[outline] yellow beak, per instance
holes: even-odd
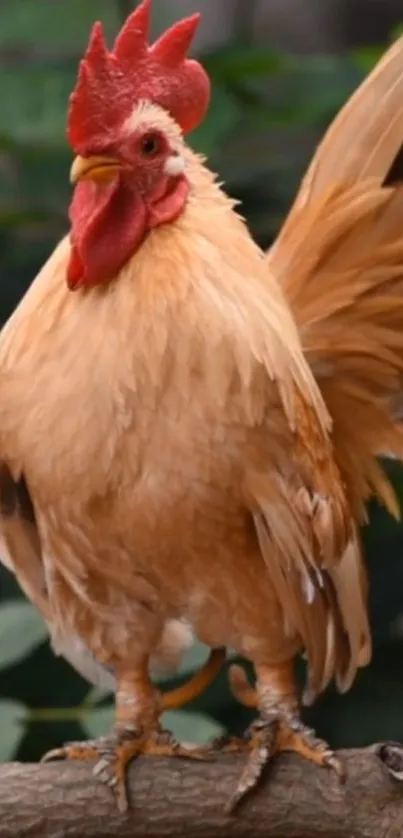
[[[74,159],[70,172],[70,181],[73,185],[82,180],[89,180],[97,182],[104,182],[113,179],[124,167],[123,163],[115,158],[101,155],[95,155],[87,158],[78,156]]]

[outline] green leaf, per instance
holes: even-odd
[[[174,675],[175,679],[178,677],[188,676],[192,673],[201,668],[206,662],[212,649],[197,640],[186,652],[184,655],[179,668]],[[166,675],[162,675],[155,680],[160,683],[164,683],[170,680]],[[227,650],[227,657],[228,659],[232,658],[235,653],[231,650]]]
[[[175,672],[174,677],[180,677],[188,675],[201,667],[205,662],[209,654],[209,648],[200,642],[195,642],[185,653],[181,662],[179,669]],[[163,683],[171,679],[166,674],[162,673],[161,675],[156,674],[155,679],[157,683]]]
[[[87,41],[90,30],[95,20],[102,20],[105,25],[107,37],[111,38],[116,32],[119,22],[117,5],[109,0],[70,0],[66,3],[55,4],[55,0],[41,0],[35,3],[30,0],[18,0],[18,2],[6,5],[0,3],[0,45],[22,44],[33,47],[36,55],[43,48],[54,54],[60,53],[63,48],[75,50],[80,58]]]
[[[162,715],[161,723],[162,727],[172,732],[177,741],[187,742],[204,743],[223,734],[226,730],[220,723],[200,713],[181,711],[168,711]],[[111,705],[105,707],[95,708],[85,715],[83,724],[89,736],[96,738],[104,735],[112,728],[115,708]]]
[[[239,44],[231,44],[202,57],[203,63],[213,80],[213,84],[219,82],[225,82],[231,85],[237,82],[243,82],[251,78],[266,76],[281,71],[286,63],[286,57],[265,47],[255,46],[247,46]]]
[[[12,68],[0,76],[0,96],[4,97],[8,91],[8,99],[0,114],[0,132],[19,141],[36,140],[45,144],[64,141],[68,96],[74,84],[76,69],[76,62],[67,62],[63,68],[54,67],[49,63],[37,66]]]
[[[111,689],[99,686],[95,686],[90,688],[83,702],[83,706],[88,707],[94,707],[105,698],[111,694]]]
[[[112,704],[107,706],[93,709],[87,714],[85,716],[83,720],[83,725],[91,738],[97,738],[106,734],[112,727],[114,715],[114,708]]]
[[[356,64],[364,74],[368,74],[373,68],[384,52],[384,49],[376,46],[363,46],[358,48],[357,48],[352,52],[352,56]]]
[[[0,700],[0,728],[1,732],[0,739],[0,761],[6,761],[14,757],[17,748],[23,733],[23,721],[25,713],[25,706],[19,702],[8,700]]]
[[[45,624],[37,612],[30,603],[22,600],[10,600],[0,605],[0,669],[3,669],[24,659],[34,649],[47,638],[48,634]]]
[[[214,738],[221,736],[225,733],[225,727],[216,721],[201,713],[181,711],[167,711],[162,716],[161,722],[163,727],[170,731],[178,741],[184,742],[199,743],[203,744]]]

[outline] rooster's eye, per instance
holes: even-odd
[[[141,142],[141,149],[142,153],[148,156],[152,156],[157,154],[160,150],[161,145],[159,137],[154,135],[150,135],[143,138]]]

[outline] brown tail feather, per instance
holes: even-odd
[[[374,177],[384,181],[402,145],[403,137],[403,35],[389,48],[373,70],[350,98],[334,120],[317,150],[304,177],[293,209],[299,209],[313,200],[334,184],[344,181],[353,183]]]
[[[365,520],[365,501],[376,494],[396,517],[400,510],[393,490],[379,464],[378,456],[384,452],[403,460],[403,398],[403,187],[385,187],[400,180],[403,132],[403,37],[392,47],[338,115],[315,154],[284,227],[268,255],[268,267],[280,281],[297,323],[306,356],[333,421],[333,440],[336,459],[357,524]],[[368,662],[371,650],[367,613],[367,583],[358,539],[350,544],[339,564],[329,569],[330,583],[323,594],[326,604],[327,624],[326,660],[307,647],[309,670],[314,673],[314,691],[318,684],[318,662],[322,666],[322,685],[335,673],[339,689],[348,689],[357,667]]]
[[[343,479],[356,523],[365,522],[365,502],[375,494],[397,518],[400,511],[394,491],[378,461],[379,454],[389,454],[403,460],[402,388],[403,374],[403,187],[387,188],[371,180],[348,186],[335,187],[295,215],[287,233],[290,255],[289,271],[283,278],[283,285],[298,325],[306,357],[317,381],[333,423],[333,441],[335,458]],[[327,657],[323,669],[323,685],[333,669],[339,689],[346,690],[351,683],[357,667],[369,661],[370,641],[366,610],[366,584],[360,549],[358,548],[329,571],[335,595],[326,597]],[[317,653],[307,648],[310,675],[317,670]],[[308,695],[317,693],[317,675],[309,687]]]
[[[289,251],[293,253],[283,285],[298,324],[305,352],[333,420],[333,438],[339,466],[347,483],[356,514],[362,519],[365,501],[375,492],[395,516],[399,511],[395,496],[376,459],[380,454],[390,454],[403,459],[403,430],[396,414],[402,388],[403,364],[403,188],[385,188],[371,179],[352,186],[336,186],[296,215],[288,230]]]

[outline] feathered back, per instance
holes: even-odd
[[[398,405],[402,388],[403,354],[403,194],[401,187],[384,187],[383,183],[401,147],[403,138],[403,37],[386,54],[372,73],[338,115],[315,154],[284,227],[268,256],[270,268],[280,281],[294,314],[301,335],[304,351],[333,420],[333,435],[337,459],[347,485],[356,515],[361,520],[365,518],[364,505],[367,498],[375,493],[397,517],[399,510],[395,496],[376,458],[381,454],[391,454],[403,460],[403,434],[398,418]]]

